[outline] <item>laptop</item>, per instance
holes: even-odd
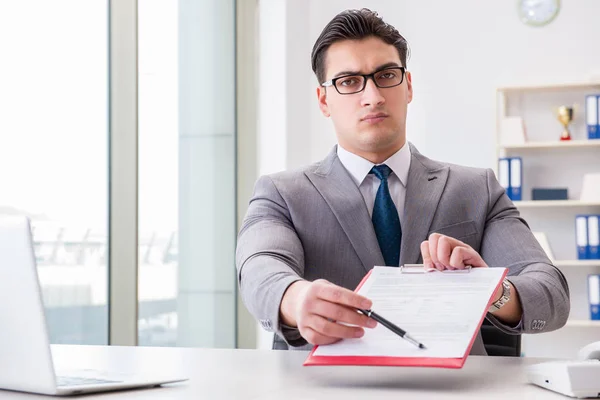
[[[128,374],[113,372],[69,369],[69,376],[63,376],[56,371],[52,356],[33,247],[30,224],[27,217],[0,217],[0,292],[3,296],[0,305],[0,389],[20,391],[50,395],[66,395],[156,386],[163,384],[187,380],[187,378],[172,376],[147,376],[134,373]]]

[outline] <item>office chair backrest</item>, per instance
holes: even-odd
[[[488,355],[493,356],[507,356],[520,357],[521,353],[521,335],[511,335],[503,332],[486,319],[484,319],[481,329],[482,338]]]

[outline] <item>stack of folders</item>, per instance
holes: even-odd
[[[586,96],[586,122],[588,135],[588,139],[600,139],[600,94],[595,94]]]
[[[504,187],[509,198],[514,201],[522,201],[522,161],[521,157],[510,157],[508,158],[499,158],[499,182]]]
[[[600,259],[600,232],[599,223],[600,215],[576,215],[576,238],[578,259],[583,260],[593,260]]]

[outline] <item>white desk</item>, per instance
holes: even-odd
[[[302,364],[308,353],[291,351],[272,351],[92,346],[52,346],[56,364],[68,363],[74,367],[121,371],[161,369],[179,373],[190,378],[187,382],[169,385],[158,388],[88,395],[82,398],[157,399],[262,399],[278,399],[282,400],[309,399],[335,400],[340,399],[500,399],[504,400],[527,399],[565,399],[565,397],[526,383],[523,367],[528,364],[546,360],[529,358],[470,357],[462,370],[454,370],[384,367],[303,367]],[[0,391],[0,399],[51,398],[14,392]]]

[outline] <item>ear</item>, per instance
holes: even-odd
[[[327,102],[327,93],[326,88],[322,86],[318,86],[316,90],[318,101],[319,107],[322,113],[325,117],[330,117],[330,115],[329,108]]]
[[[405,78],[407,82],[407,104],[411,102],[413,98],[412,78],[412,76],[410,72],[408,71],[406,71],[405,76]]]

